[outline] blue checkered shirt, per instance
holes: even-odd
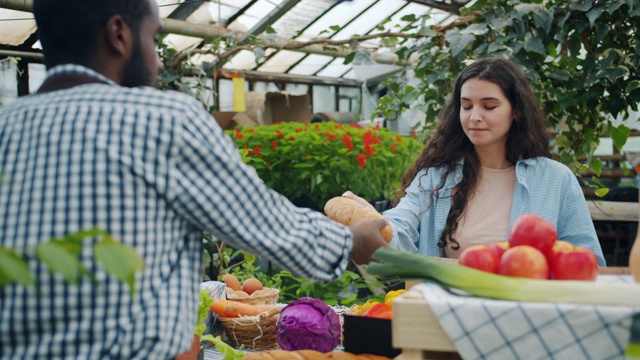
[[[572,243],[577,246],[585,246],[594,251],[601,266],[605,266],[605,260],[583,192],[575,176],[567,166],[551,159],[540,157],[518,161],[516,165],[516,183],[510,212],[509,227],[518,218],[526,213],[537,214],[555,225],[558,232],[558,238]],[[390,221],[394,228],[394,235],[390,243],[391,247],[430,256],[444,257],[444,250],[437,245],[444,229],[451,205],[452,189],[462,181],[462,162],[460,162],[448,177],[443,188],[435,193],[431,204],[429,190],[441,185],[444,167],[420,171],[406,191],[406,195],[396,207],[383,213]],[[508,234],[504,234],[507,241]]]
[[[317,280],[335,280],[346,267],[352,239],[349,229],[314,211],[295,207],[285,198],[267,187],[252,168],[243,164],[236,147],[197,100],[177,92],[163,92],[149,87],[131,88],[120,87],[92,70],[76,65],[65,65],[51,69],[48,76],[66,73],[77,73],[91,76],[103,82],[21,98],[0,111],[0,246],[15,249],[27,257],[29,266],[38,283],[33,287],[14,285],[0,287],[0,358],[17,359],[67,358],[73,359],[124,358],[167,359],[187,350],[193,337],[202,261],[202,234],[205,230],[235,246],[268,258],[298,275]],[[105,229],[115,238],[134,248],[144,259],[145,271],[136,276],[136,292],[132,297],[129,287],[107,274],[92,260],[94,239],[85,240],[81,257],[82,264],[97,275],[97,284],[85,277],[76,285],[70,285],[31,255],[35,246],[56,237],[90,228]]]

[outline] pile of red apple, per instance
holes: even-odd
[[[574,245],[568,242],[557,239],[557,230],[553,224],[539,216],[532,214],[525,214],[516,220],[510,230],[508,240],[488,245],[474,245],[461,252],[458,260],[459,264],[488,272],[509,276],[537,279],[576,280],[594,281],[598,273],[598,263],[596,255],[588,248]]]

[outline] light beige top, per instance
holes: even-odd
[[[458,258],[460,252],[473,245],[480,244],[489,244],[500,241],[506,241],[511,207],[516,181],[515,166],[504,169],[494,169],[482,167],[481,173],[477,189],[467,205],[466,210],[459,222],[458,228],[454,236],[460,245],[459,250],[453,250],[449,241],[445,249],[446,256],[450,258]]]

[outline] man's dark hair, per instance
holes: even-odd
[[[47,68],[66,63],[72,63],[86,65],[91,61],[95,52],[98,37],[107,21],[112,15],[120,15],[137,37],[143,18],[151,13],[149,0],[33,0],[33,11],[38,28],[37,32],[42,46]]]

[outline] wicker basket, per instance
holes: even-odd
[[[267,350],[276,349],[278,346],[276,335],[276,327],[280,313],[280,307],[274,309],[256,316],[247,316],[235,318],[218,317],[225,331],[227,338],[231,341],[234,346],[238,348],[242,347],[251,350]]]
[[[260,305],[264,304],[269,305],[275,305],[279,298],[279,289],[273,288],[266,288],[256,293],[252,294],[248,297],[241,298],[236,296],[231,295],[227,295],[228,300],[230,300],[248,304],[256,305]]]

